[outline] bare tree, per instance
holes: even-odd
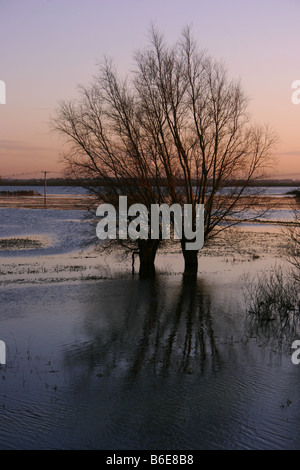
[[[271,154],[276,138],[268,128],[250,125],[248,110],[248,100],[240,84],[229,80],[225,67],[209,58],[205,51],[199,51],[188,29],[184,31],[181,41],[171,48],[166,45],[163,36],[152,28],[150,47],[136,54],[137,67],[135,85],[140,99],[143,105],[142,124],[155,143],[153,147],[157,149],[157,155],[165,172],[171,202],[188,203],[193,205],[193,224],[195,224],[195,204],[205,204],[205,241],[245,218],[255,218],[265,212],[258,204],[258,197],[260,190],[248,190],[255,181],[265,175],[272,162]],[[186,272],[196,272],[198,264],[197,250],[186,251],[186,241],[183,237],[182,244]]]
[[[250,126],[248,112],[248,101],[240,84],[229,80],[225,66],[210,59],[204,51],[199,51],[188,29],[184,31],[181,40],[172,47],[166,45],[162,36],[153,27],[149,47],[136,53],[135,57],[136,69],[129,79],[120,80],[111,62],[106,59],[91,87],[81,87],[81,99],[74,103],[61,103],[56,116],[52,123],[54,129],[67,138],[68,150],[63,156],[69,176],[85,184],[96,201],[108,202],[115,205],[120,194],[127,195],[129,203],[140,202],[150,209],[151,204],[174,203],[192,205],[192,228],[195,229],[197,204],[203,204],[205,209],[205,240],[245,218],[257,217],[259,209],[253,190],[249,198],[249,188],[257,178],[262,178],[270,163],[270,155],[275,139],[270,129]],[[137,240],[142,272],[146,274],[154,273],[154,260],[160,241],[149,238]],[[183,236],[181,243],[185,264],[185,272],[198,272],[198,250],[187,250],[187,240]]]
[[[114,205],[117,209],[120,195],[126,195],[129,205],[137,202],[145,205],[149,210],[152,203],[161,203],[161,189],[162,184],[158,166],[153,163],[138,121],[138,117],[140,110],[138,101],[127,82],[119,79],[111,61],[106,60],[100,69],[99,74],[92,85],[88,87],[80,87],[81,98],[74,102],[61,102],[55,118],[51,122],[52,128],[57,132],[65,137],[67,144],[67,150],[62,155],[68,177],[88,190],[88,208],[94,217],[96,208],[99,203],[108,203]],[[138,252],[140,259],[140,275],[145,276],[154,274],[154,260],[159,244],[159,240],[148,239],[126,240],[117,240],[127,249]],[[113,241],[109,240],[104,246],[110,246]]]

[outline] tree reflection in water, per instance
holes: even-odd
[[[175,365],[184,372],[189,373],[197,370],[203,372],[206,364],[210,361],[213,368],[219,367],[221,363],[214,335],[213,322],[211,316],[211,304],[210,295],[204,281],[194,276],[183,276],[178,292],[173,292],[174,297],[171,301],[167,301],[167,293],[163,293],[158,279],[147,281],[137,305],[139,309],[141,301],[146,307],[145,312],[142,337],[139,341],[134,355],[134,359],[131,370],[136,373],[146,361],[150,360],[156,368],[166,369]]]
[[[65,364],[72,367],[76,364],[88,365],[89,370],[100,369],[106,376],[118,367],[120,373],[126,371],[133,376],[144,366],[150,366],[156,372],[173,368],[185,373],[203,372],[207,366],[215,370],[220,368],[222,362],[218,350],[211,310],[211,296],[209,284],[199,277],[183,275],[179,280],[177,276],[170,280],[170,276],[157,275],[154,279],[134,279],[117,280],[113,283],[106,284],[107,288],[97,290],[97,285],[93,289],[93,301],[85,304],[84,335],[88,337],[87,341],[69,347],[65,353]]]
[[[83,320],[80,326],[80,333],[85,339],[67,347],[64,357],[66,366],[72,369],[81,365],[83,377],[95,372],[103,375],[124,374],[134,375],[146,367],[155,373],[171,369],[188,374],[220,370],[224,362],[234,364],[243,359],[246,363],[260,345],[269,346],[274,353],[291,357],[291,343],[300,336],[300,318],[298,312],[291,313],[287,316],[278,315],[265,319],[241,306],[233,312],[234,302],[224,305],[222,301],[222,293],[216,292],[217,286],[198,276],[159,275],[150,279],[128,278],[92,284],[86,288],[86,297],[82,299]]]
[[[263,326],[255,316],[247,317],[241,304],[241,282],[231,290],[206,278],[171,275],[158,275],[155,279],[128,278],[83,285],[81,292],[81,314],[77,324],[77,343],[65,346],[64,368],[71,376],[66,388],[71,406],[70,429],[94,448],[127,449],[137,448],[148,449],[277,448],[298,447],[297,428],[299,421],[299,368],[291,362],[291,351],[286,355],[280,342],[289,339],[287,326],[273,321]],[[284,443],[281,436],[288,436]]]

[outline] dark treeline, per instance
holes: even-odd
[[[82,186],[107,186],[107,180],[106,182],[100,178],[92,180],[85,181],[82,179],[76,181],[65,178],[49,178],[47,181],[47,185],[52,186]],[[252,181],[249,187],[260,187],[289,186],[300,187],[300,181],[294,180],[277,180],[262,180]],[[44,186],[44,179],[6,179],[0,178],[0,186]],[[237,186],[243,185],[245,181],[239,180],[233,180],[224,182],[224,187]],[[183,186],[184,182],[178,178],[176,182],[178,187]],[[196,179],[192,182],[196,185],[197,184]],[[161,180],[162,185],[165,183]]]
[[[41,194],[33,190],[25,191],[27,190],[21,190],[19,191],[0,191],[0,196],[11,196],[15,197],[22,196],[40,196]]]

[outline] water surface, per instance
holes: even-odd
[[[182,276],[183,256],[171,253],[157,256],[158,274],[154,280],[140,280],[119,264],[120,273],[112,279],[91,281],[68,280],[53,282],[50,277],[33,284],[25,273],[18,282],[9,282],[9,264],[30,266],[31,260],[46,266],[50,259],[59,262],[63,253],[65,264],[69,253],[77,253],[86,235],[81,211],[14,209],[0,209],[1,224],[0,237],[42,235],[50,239],[50,244],[40,249],[28,250],[2,251],[1,258],[6,281],[0,284],[0,338],[7,345],[7,364],[0,369],[0,449],[138,449],[166,450],[217,449],[300,449],[300,395],[299,390],[300,368],[291,362],[291,343],[300,337],[299,320],[291,326],[274,321],[261,326],[255,317],[246,314],[243,292],[247,273],[263,275],[271,269],[277,255],[276,247],[271,254],[260,225],[251,227],[264,253],[254,257],[256,248],[248,238],[241,245],[246,252],[244,257],[225,257],[224,247],[214,247],[215,256],[200,254],[198,276],[194,278]],[[75,264],[81,264],[79,254]]]
[[[300,424],[299,367],[291,363],[290,352],[291,338],[286,330],[284,339],[278,330],[262,331],[245,315],[240,294],[241,284],[237,278],[230,283],[212,275],[191,280],[180,275],[158,275],[156,280],[141,281],[136,278],[119,279],[88,283],[1,288],[0,338],[7,343],[7,366],[2,366],[0,385],[0,448],[7,449],[210,449],[300,449]]]

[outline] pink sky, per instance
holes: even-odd
[[[250,107],[254,122],[267,123],[279,134],[280,143],[277,149],[278,157],[278,177],[291,178],[300,178],[300,140],[299,136],[300,106],[292,103],[292,82],[300,79],[299,47],[300,43],[299,19],[300,15],[300,0],[292,0],[163,0],[0,0],[0,79],[6,83],[6,104],[0,104],[0,177],[17,175],[42,177],[41,170],[57,172],[49,175],[55,177],[64,169],[58,162],[61,143],[55,135],[50,134],[48,122],[60,99],[77,97],[77,84],[90,82],[97,69],[96,64],[106,54],[114,59],[121,73],[127,73],[132,67],[134,50],[147,44],[147,32],[152,21],[164,34],[169,42],[177,40],[186,25],[191,25],[193,34],[201,48],[206,48],[211,55],[224,61],[232,78],[240,78],[251,101]]]

